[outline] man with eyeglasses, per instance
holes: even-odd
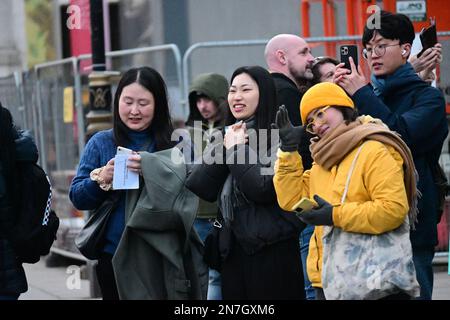
[[[448,127],[445,111],[445,99],[439,90],[430,86],[419,77],[413,67],[407,60],[411,51],[411,45],[415,36],[413,25],[407,16],[381,11],[381,29],[370,29],[366,27],[363,34],[362,43],[364,48],[363,56],[366,60],[371,71],[371,83],[367,84],[360,65],[357,69],[351,60],[351,71],[343,68],[342,64],[338,65],[333,81],[344,88],[354,101],[360,114],[366,114],[382,120],[392,130],[398,132],[411,150],[419,177],[418,182],[418,188],[422,194],[418,202],[418,221],[414,223],[415,230],[411,231],[411,240],[415,267],[418,281],[421,287],[421,299],[431,299],[433,286],[433,275],[432,262],[434,255],[434,248],[437,244],[438,202],[438,191],[433,181],[432,168],[437,166],[443,143],[448,133]]]

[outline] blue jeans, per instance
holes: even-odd
[[[306,264],[309,248],[309,242],[312,235],[314,231],[314,225],[308,225],[301,233],[299,238],[300,248],[300,252],[302,265],[304,278],[305,291],[305,295],[307,300],[315,300],[315,292],[313,287],[311,283],[308,278]]]
[[[207,298],[209,300],[222,300],[221,283],[221,277],[219,272],[213,269],[209,269],[209,278]],[[209,219],[197,218],[194,223],[194,227],[198,233],[200,237],[203,242],[205,241],[206,237],[212,229],[212,221]]]
[[[434,255],[434,248],[428,248],[430,249],[422,248],[413,248],[413,257],[414,265],[416,270],[416,274],[417,280],[420,286],[420,295],[419,300],[432,300],[433,284],[433,280],[434,278],[433,273],[432,262]]]

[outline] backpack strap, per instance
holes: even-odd
[[[50,180],[48,176],[46,175],[47,180],[49,184],[49,193],[45,210],[44,215],[44,217],[42,221],[42,225],[47,225],[49,220],[50,210],[51,212],[52,194],[52,188]]]

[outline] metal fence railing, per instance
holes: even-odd
[[[74,80],[78,77],[77,60],[74,57],[36,65],[34,69],[36,77],[35,88],[36,92],[37,128],[36,132],[40,150],[41,150],[41,165],[47,172],[75,168],[79,158],[84,139],[83,134],[83,120],[79,126],[77,118],[72,118],[74,114],[80,115],[81,110],[67,109],[64,104],[64,95],[68,88],[72,88],[74,92],[80,91],[79,84]],[[75,102],[75,108],[80,107]],[[69,116],[63,114],[69,112]]]
[[[16,73],[0,78],[0,92],[1,102],[4,107],[9,109],[15,121],[16,125],[22,128],[26,122],[23,102],[22,98],[22,94],[20,90],[21,83],[20,74],[19,72],[14,72]]]
[[[195,75],[205,72],[216,72],[229,78],[235,68],[245,65],[266,65],[263,56],[265,46],[269,39],[258,39],[254,40],[222,41],[201,42],[191,45],[184,54],[182,63],[183,71],[183,104],[187,104],[189,86]],[[357,35],[349,36],[317,37],[304,38],[313,48],[314,54],[318,56],[323,55],[325,50],[321,47],[328,43],[334,44],[337,50],[337,45],[345,43],[353,43],[361,45],[361,36]],[[450,34],[450,31],[438,32],[438,37],[440,42],[445,41]],[[336,57],[339,53],[336,50]]]
[[[82,62],[91,59],[91,54],[68,58],[36,65],[31,72],[14,74],[0,79],[0,92],[4,106],[9,108],[20,126],[32,129],[40,152],[40,163],[45,171],[72,169],[76,167],[85,144],[85,117],[88,107],[84,97],[88,94],[88,76],[86,70],[81,70]],[[182,118],[186,116],[186,111],[182,109],[181,99],[183,90],[181,62],[181,57],[178,47],[172,44],[167,45],[138,48],[126,50],[107,52],[106,57],[111,60],[112,68],[117,71],[122,72],[136,65],[151,65],[160,72],[166,81],[172,104],[172,117],[177,118]],[[64,94],[69,88],[73,98],[73,110],[64,105]],[[171,53],[172,57],[161,55],[167,52]]]
[[[160,73],[164,79],[166,83],[170,100],[171,112],[172,118],[177,119],[187,117],[186,112],[183,108],[181,99],[183,92],[181,57],[179,48],[174,44],[161,45],[108,52],[105,54],[111,70],[117,71],[121,73],[133,67],[147,65],[152,67]],[[91,58],[92,55],[87,54],[78,56],[79,67],[83,61]],[[82,76],[82,86],[85,90],[88,84],[87,77]],[[79,70],[80,74],[84,74],[83,70]],[[115,91],[114,84],[113,85],[113,92]]]

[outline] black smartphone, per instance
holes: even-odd
[[[419,57],[423,54],[425,50],[434,46],[437,42],[437,32],[436,28],[435,19],[430,17],[430,26],[421,30],[419,37],[422,45],[422,49],[417,56],[418,57]]]
[[[349,57],[352,57],[354,63],[357,69],[359,60],[358,59],[358,46],[356,45],[341,45],[339,50],[340,52],[340,62],[345,63],[344,68],[351,70],[350,62],[349,61]]]

